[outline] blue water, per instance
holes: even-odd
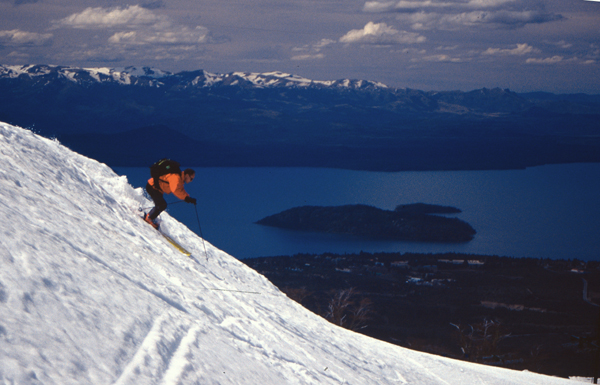
[[[237,258],[331,252],[340,253],[391,251],[433,253],[450,251],[476,254],[561,259],[600,260],[600,164],[570,164],[541,166],[523,170],[483,171],[399,172],[390,173],[311,168],[196,168],[196,179],[185,188],[197,200],[202,232],[206,240]],[[296,232],[260,226],[252,223],[262,218],[296,206],[317,205],[369,204],[384,209],[394,209],[397,205],[417,202],[453,206],[463,210],[457,216],[472,225],[478,233],[473,241],[461,244],[441,244],[387,241],[373,241],[341,235]],[[169,213],[198,233],[199,229],[194,206],[183,203],[169,206]],[[117,173],[127,176],[132,187],[143,187],[149,177],[147,168],[114,168]],[[175,197],[167,195],[167,202],[177,201]]]

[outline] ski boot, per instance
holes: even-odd
[[[158,224],[153,220],[150,218],[149,214],[145,214],[145,216],[143,218],[145,221],[157,230],[159,229],[159,224]]]

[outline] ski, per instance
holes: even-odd
[[[158,229],[156,229],[158,233],[160,233],[172,246],[183,254],[189,257],[191,256],[191,253],[178,243],[169,236],[165,234]],[[142,220],[147,223],[144,218],[144,216],[141,216]]]
[[[191,256],[191,253],[170,237],[167,235],[159,231],[158,231],[171,245],[183,254],[189,257]]]

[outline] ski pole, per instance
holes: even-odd
[[[203,236],[199,218],[198,210],[196,205],[194,205],[197,219],[198,224],[199,228],[200,234],[204,248],[206,259],[208,262],[208,256],[205,243],[204,236]]]

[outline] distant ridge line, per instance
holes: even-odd
[[[276,71],[262,73],[252,72],[241,72],[237,71],[223,74],[211,73],[204,70],[184,71],[173,73],[150,67],[136,67],[132,66],[111,68],[106,67],[86,68],[67,66],[31,64],[27,65],[0,65],[0,77],[16,78],[23,75],[33,77],[56,74],[74,82],[93,81],[100,83],[110,81],[126,85],[136,84],[137,79],[148,79],[147,85],[160,87],[169,78],[186,79],[190,86],[210,87],[216,85],[238,85],[244,82],[256,87],[328,87],[358,89],[364,88],[375,89],[388,89],[389,87],[383,83],[367,80],[345,79],[323,81],[310,79],[297,75]]]

